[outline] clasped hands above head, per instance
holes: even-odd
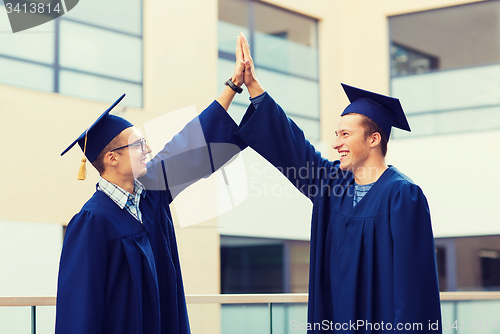
[[[233,75],[231,79],[236,86],[240,87],[244,83],[252,97],[262,94],[264,91],[262,87],[258,81],[255,73],[255,69],[252,57],[251,58],[250,47],[248,41],[242,32],[237,38],[236,49],[235,53],[236,59],[235,69]]]

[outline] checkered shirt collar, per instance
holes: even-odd
[[[122,209],[126,207],[128,199],[131,194],[120,187],[114,184],[99,176],[98,189],[102,191],[107,195]],[[136,198],[136,202],[139,203],[140,196],[144,197],[146,192],[143,184],[135,178],[134,183],[134,193],[133,197]]]

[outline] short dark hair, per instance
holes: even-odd
[[[370,118],[364,115],[360,114],[362,116],[361,125],[364,127],[365,131],[365,139],[367,138],[374,133],[378,132],[380,134],[381,138],[380,145],[382,156],[385,157],[387,152],[387,142],[388,144],[387,138],[384,132],[377,123]]]
[[[92,164],[97,170],[99,174],[103,173],[105,169],[104,164],[104,156],[110,151],[114,148],[117,147],[121,146],[122,140],[121,132],[111,140],[100,153],[97,157]]]

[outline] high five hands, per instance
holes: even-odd
[[[236,51],[236,62],[234,72],[230,79],[225,82],[227,87],[225,88],[216,100],[223,108],[227,111],[237,92],[241,92],[239,87],[245,84],[250,95],[250,97],[254,97],[264,93],[264,90],[255,76],[255,70],[252,58],[251,59],[249,44],[242,32],[237,38]]]
[[[260,84],[255,74],[255,69],[252,57],[251,57],[249,44],[246,38],[243,33],[239,33],[241,34],[237,37],[236,52],[236,64],[234,73],[232,77],[232,81],[239,87],[244,83],[251,97],[254,97],[264,93],[264,89]]]

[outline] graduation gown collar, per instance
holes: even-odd
[[[348,188],[345,194],[343,202],[343,207],[349,209],[345,213],[349,216],[356,216],[356,212],[357,213],[364,211],[366,205],[368,205],[374,201],[370,200],[383,188],[386,181],[391,178],[394,174],[398,174],[399,172],[396,167],[388,164],[388,167],[382,174],[374,183],[372,187],[364,197],[359,201],[355,207],[352,206],[354,196],[355,188],[355,181],[354,176],[350,179],[348,184]]]
[[[146,232],[147,230],[146,226],[130,214],[125,208],[121,208],[105,193],[102,190],[98,189],[96,184],[96,191],[93,197],[95,197],[102,206],[106,208],[116,217],[120,217],[123,221],[124,218],[128,225],[133,226],[137,233]],[[139,204],[139,208],[141,212],[144,222],[150,218],[151,213],[143,209],[143,205],[144,199]],[[148,195],[146,194],[143,199]]]

